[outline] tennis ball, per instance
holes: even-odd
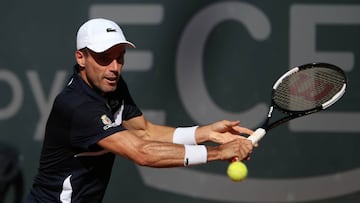
[[[243,180],[247,177],[248,171],[246,166],[243,162],[237,161],[235,161],[230,164],[229,165],[227,169],[227,174],[228,176],[232,181],[239,182]]]

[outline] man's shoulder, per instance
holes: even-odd
[[[79,86],[75,81],[70,80],[69,84],[56,96],[54,103],[54,105],[59,106],[59,105],[64,107],[73,108],[82,104],[82,103],[86,103],[90,99],[88,95],[83,92]]]

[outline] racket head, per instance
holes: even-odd
[[[317,112],[325,109],[329,107],[341,98],[345,92],[347,84],[347,78],[345,72],[337,66],[327,63],[311,63],[293,68],[284,74],[277,80],[273,86],[272,95],[272,105],[277,109],[284,113],[292,116],[293,117],[297,117]]]

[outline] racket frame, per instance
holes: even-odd
[[[338,67],[334,65],[326,63],[311,63],[292,68],[285,73],[274,83],[271,94],[271,105],[270,105],[266,120],[264,122],[252,135],[247,138],[252,141],[253,144],[257,143],[266,133],[268,131],[273,128],[278,126],[290,120],[300,117],[312,114],[323,110],[329,107],[341,98],[345,92],[347,81],[346,75],[344,71]],[[274,102],[273,97],[277,87],[281,84],[282,81],[290,75],[305,69],[312,68],[315,67],[324,67],[332,69],[338,72],[343,75],[345,80],[344,84],[340,90],[328,101],[321,105],[314,108],[303,111],[291,111],[283,108],[278,105]],[[286,116],[274,122],[269,125],[270,119],[272,118],[273,110],[276,109],[281,112],[288,116]]]

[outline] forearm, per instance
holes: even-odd
[[[158,142],[154,142],[154,139],[147,140],[147,141],[141,148],[140,146],[142,156],[138,156],[134,157],[135,161],[140,165],[154,167],[172,167],[193,165],[205,163],[209,161],[221,160],[221,154],[219,146],[211,146],[197,145],[195,138],[195,133],[198,127],[197,126],[189,127],[181,127],[174,129],[167,128],[163,128],[159,126],[157,132],[165,131],[168,130],[167,136],[162,136],[162,139],[157,139]],[[203,142],[207,141],[205,136],[200,136],[203,138],[198,140],[198,142]],[[155,124],[152,132],[156,132],[153,130],[157,128]],[[151,140],[153,142],[147,142]],[[151,136],[152,138],[155,136]]]
[[[138,164],[142,166],[155,167],[157,168],[172,167],[184,166],[185,149],[183,145],[177,145],[168,143],[158,142],[147,142],[138,148],[138,152],[132,157],[129,157],[132,159]]]
[[[161,142],[172,143],[173,137],[173,135],[175,128],[174,128],[167,126],[158,125],[150,123],[148,128],[146,130],[146,135],[145,140],[157,141]]]
[[[127,129],[133,134],[142,139],[147,140],[165,142],[172,142],[173,134],[175,128],[169,127],[170,126],[157,125],[152,123],[144,118],[144,116],[140,116],[127,121],[123,121],[123,126]]]
[[[99,141],[98,144],[105,149],[109,150],[113,153],[127,158],[142,166],[159,167],[171,167],[180,166],[184,165],[184,157],[185,153],[184,146],[175,144],[168,142],[153,141],[144,139],[134,134],[130,131],[121,131],[105,138]]]
[[[201,143],[196,140],[195,134],[197,127],[198,126],[186,127],[182,127],[174,128],[169,126],[157,125],[150,122],[147,122],[146,126],[144,129],[140,129],[128,130],[132,133],[145,140],[171,143],[180,144],[191,144],[196,145],[194,144]],[[201,142],[205,142],[206,141],[203,136],[202,138],[198,138]]]
[[[138,164],[143,166],[156,167],[160,168],[165,167],[170,167],[187,166],[200,164],[204,164],[210,161],[223,160],[221,150],[218,146],[208,146],[200,145],[196,146],[190,145],[180,145],[167,143],[155,142],[149,142],[144,145],[141,149],[140,153],[135,157],[133,157]]]
[[[123,122],[123,126],[127,129],[132,133],[145,140],[157,141],[164,142],[182,144],[197,144],[209,141],[209,135],[206,133],[209,133],[209,127],[201,127],[207,130],[200,130],[198,134],[197,126],[191,127],[181,127],[175,128],[168,126],[154,124],[150,121],[146,120],[144,116],[140,116]]]

